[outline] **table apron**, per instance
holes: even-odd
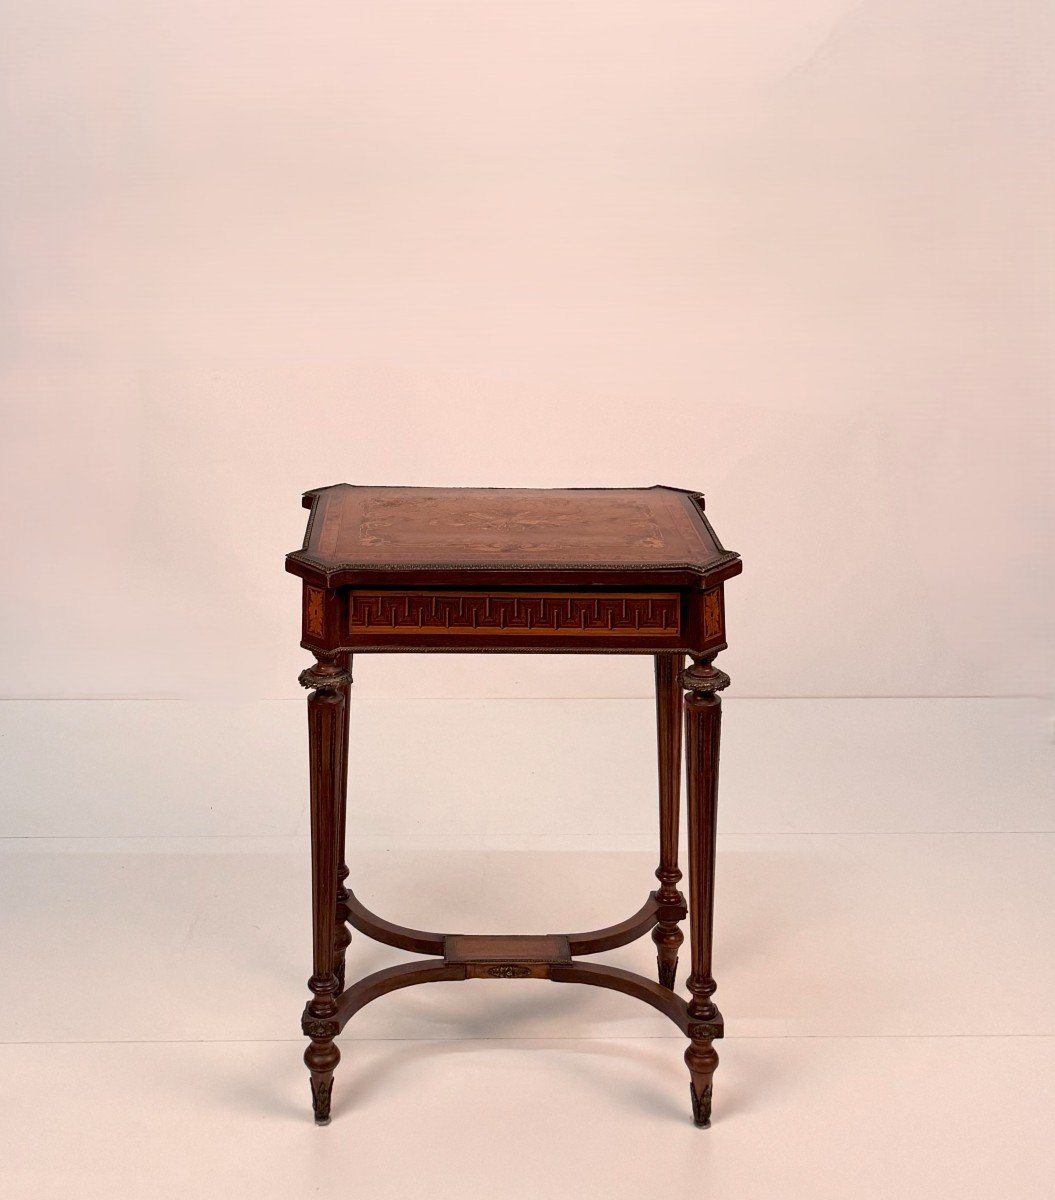
[[[350,651],[443,650],[505,652],[510,650],[625,653],[716,652],[725,646],[724,604],[721,585],[708,589],[623,590],[359,588],[324,589],[304,583],[302,646],[327,652]]]

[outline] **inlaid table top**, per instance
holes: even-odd
[[[339,484],[305,493],[304,505],[312,510],[302,548],[287,555],[287,570],[325,588],[405,583],[419,575],[427,584],[454,585],[465,582],[520,585],[528,574],[535,585],[613,584],[647,587],[658,583],[708,586],[740,572],[739,555],[723,549],[706,517],[701,494],[663,486],[631,489],[527,489],[382,487]]]

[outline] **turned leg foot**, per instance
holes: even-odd
[[[660,923],[653,928],[652,937],[657,949],[657,958],[658,980],[661,985],[671,990],[675,989],[679,952],[684,936],[678,924]]]
[[[305,1051],[304,1060],[310,1072],[313,1110],[315,1123],[321,1126],[330,1124],[330,1115],[333,1073],[341,1058],[339,1049],[332,1040],[317,1040],[313,1039]]]
[[[685,1060],[690,1072],[690,1090],[694,1123],[696,1127],[705,1128],[710,1126],[713,1075],[719,1060],[710,1039],[692,1040],[685,1054]]]

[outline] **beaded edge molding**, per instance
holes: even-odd
[[[608,563],[604,562],[574,563],[532,563],[504,562],[496,566],[494,562],[480,563],[409,563],[353,561],[331,564],[314,557],[303,550],[288,553],[287,559],[302,563],[327,576],[344,571],[378,571],[389,572],[454,570],[490,572],[509,571],[513,572],[548,571],[618,571],[625,570],[658,571],[682,570],[707,578],[718,569],[740,559],[740,554],[728,550],[705,563],[675,562]]]

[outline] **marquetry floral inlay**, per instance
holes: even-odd
[[[320,637],[324,634],[325,618],[324,605],[325,595],[322,590],[311,587],[306,587],[306,628],[308,633]]]
[[[705,593],[703,598],[704,608],[703,612],[705,641],[722,636],[723,629],[720,590],[716,589]]]

